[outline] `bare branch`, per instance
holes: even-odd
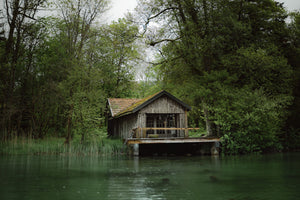
[[[176,7],[168,7],[170,8],[166,8],[155,15],[148,18],[148,22],[149,21],[157,17],[167,11],[170,10],[179,9]]]
[[[159,62],[155,62],[147,61],[142,58],[138,57],[136,57],[134,58],[143,62],[154,66],[161,65],[165,63],[174,61],[178,59],[182,58],[182,55],[175,57],[169,60],[167,60],[165,59]],[[160,52],[159,50],[160,54],[162,54],[161,50]]]
[[[144,28],[144,32],[141,34],[142,36],[146,33],[148,25],[152,19],[153,19],[159,16],[167,11],[171,10],[178,9],[177,7],[168,7],[170,8],[166,8],[162,10],[156,14],[152,16],[148,17],[143,27]]]
[[[23,16],[33,20],[35,20],[37,19],[24,13],[22,13]]]
[[[155,46],[157,44],[164,42],[174,42],[182,38],[180,36],[179,38],[173,39],[168,39],[168,38],[156,41],[152,41],[148,44],[151,46]]]

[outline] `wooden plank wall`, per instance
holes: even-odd
[[[121,137],[122,139],[126,139],[131,136],[130,135],[132,131],[132,129],[137,127],[137,114],[132,114],[116,119],[115,118],[114,127],[114,135],[117,136]]]
[[[138,119],[139,117],[138,127],[146,127],[146,115],[149,114],[177,114],[178,118],[177,120],[178,128],[186,128],[187,126],[185,123],[185,109],[179,104],[173,100],[165,96],[158,99],[147,106],[141,110],[140,110]],[[184,137],[185,132],[182,130],[180,131],[179,132],[179,137]]]
[[[179,104],[171,99],[167,97],[161,97],[136,113],[129,115],[124,116],[120,118],[116,119],[113,120],[113,131],[115,136],[119,136],[123,139],[127,139],[130,135],[132,131],[132,129],[137,128],[145,128],[146,126],[146,118],[147,114],[177,114],[178,118],[177,120],[178,128],[187,128],[185,112],[185,109]],[[184,137],[184,131],[180,129],[179,137]]]
[[[183,113],[184,115],[184,109],[176,102],[169,98],[165,97],[161,97],[144,108],[140,111],[140,113],[163,114],[173,113],[176,114]]]

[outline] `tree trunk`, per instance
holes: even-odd
[[[207,106],[203,106],[205,120],[207,133],[208,136],[213,136],[214,134],[213,135],[213,130],[212,125],[213,125],[211,120],[209,118],[209,112],[207,108],[205,107]]]
[[[85,139],[85,133],[83,131],[81,134],[81,139],[80,143],[83,144]]]
[[[75,106],[71,105],[68,118],[67,127],[67,134],[66,139],[64,143],[69,145],[71,138],[71,133],[72,123],[73,107]]]

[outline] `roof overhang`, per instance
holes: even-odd
[[[167,96],[169,98],[173,100],[183,107],[185,110],[190,111],[191,109],[191,107],[180,100],[171,94],[164,90],[147,97],[143,99],[138,101],[132,105],[120,112],[113,116],[113,118],[118,118],[127,115],[135,113],[145,107],[152,103],[163,96]]]

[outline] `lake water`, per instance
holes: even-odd
[[[146,157],[142,158],[124,157],[105,158],[101,157],[44,156],[0,156],[0,200],[7,200],[15,199],[22,200],[41,200],[45,199],[54,200],[60,199],[65,200],[71,200],[84,199],[88,200],[123,199],[154,199],[229,200],[293,200],[300,199],[300,153],[290,153],[288,154],[278,154],[251,156],[225,157]]]

